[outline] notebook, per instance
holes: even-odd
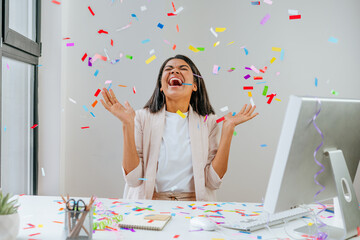
[[[171,218],[171,215],[170,215],[151,214],[153,215],[142,216],[144,215],[133,216],[135,215],[130,215],[124,216],[124,220],[119,223],[119,227],[122,228],[134,228],[139,229],[154,230],[158,230],[158,231],[162,230],[167,223],[168,223]]]

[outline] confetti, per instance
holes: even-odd
[[[176,9],[174,3],[175,2],[172,2],[172,6],[175,13]]]
[[[91,68],[92,64],[92,59],[93,58],[89,57],[88,62],[88,66],[90,66]]]
[[[95,78],[98,74],[99,72],[99,70],[96,70],[94,74]]]
[[[210,30],[212,34],[216,37],[218,37],[218,34],[214,31],[212,27],[211,26]]]
[[[244,85],[243,90],[253,90],[253,86],[245,86]]]
[[[226,45],[230,45],[234,43],[234,41],[230,42]]]
[[[178,16],[176,14],[172,13],[167,13],[167,16]]]
[[[61,3],[55,0],[52,0],[52,3],[54,3],[58,5],[62,4]]]
[[[41,168],[43,178],[44,176],[45,178],[45,173],[44,168]]]
[[[270,14],[268,14],[261,20],[260,24],[263,25],[269,20],[270,16]]]
[[[226,29],[227,28],[215,28],[215,32],[224,32]]]
[[[248,96],[251,97],[252,97],[252,92],[248,92]]]
[[[76,104],[76,101],[71,98],[69,98],[69,101],[74,102],[72,103]]]
[[[83,106],[84,109],[87,113],[88,109],[84,104]]]
[[[94,117],[95,117],[94,113],[90,112],[90,114]]]
[[[319,86],[318,85],[318,80],[315,76],[315,87]]]
[[[185,115],[179,110],[178,109],[176,113],[184,119],[186,118],[186,115]]]
[[[182,83],[182,85],[191,85],[193,84],[187,83]]]
[[[179,27],[177,23],[176,28],[178,33],[179,31]]]
[[[125,57],[131,60],[133,59],[133,56],[129,55],[125,55],[127,56]]]
[[[140,7],[141,11],[143,11],[147,10],[146,6],[145,5]]]
[[[191,45],[190,44],[189,49],[194,52],[199,52],[199,50]]]
[[[206,49],[202,47],[200,47],[196,48],[200,51],[204,51]]]
[[[35,129],[38,125],[39,124],[34,124],[31,128],[31,129]]]
[[[218,46],[220,43],[220,41],[216,41],[218,42],[214,43],[214,47]]]
[[[332,89],[331,94],[336,95],[340,94],[334,90],[333,91]]]
[[[172,48],[174,51],[176,49],[176,45],[174,44]]]
[[[177,15],[183,10],[183,7],[182,6],[178,8],[174,13]]]
[[[213,74],[218,74],[218,72],[220,69],[220,67],[218,65],[214,65],[213,68]]]
[[[233,134],[235,137],[237,134],[237,132],[235,130]]]
[[[112,38],[111,40],[111,44],[110,42],[111,45],[112,47],[114,42]]]
[[[274,56],[270,61],[271,65],[276,59]]]
[[[87,55],[87,53],[85,53],[82,58],[82,62],[83,61],[86,59]]]
[[[131,14],[132,17],[136,18],[137,22],[139,20],[136,15],[137,14]]]
[[[297,10],[288,9],[288,14],[291,15],[298,15],[299,13],[299,11]]]
[[[281,52],[281,48],[276,47],[272,47],[272,51],[274,51]]]
[[[129,24],[121,28],[116,30],[117,31],[121,31],[130,27],[132,23],[131,21]]]
[[[250,68],[252,70],[258,74],[261,72],[256,68],[256,67],[252,65]]]
[[[273,2],[270,0],[264,0],[264,3],[266,3],[270,5],[272,5]]]
[[[229,72],[233,72],[235,69],[236,68],[231,68],[227,71]]]
[[[147,65],[148,64],[152,62],[152,61],[156,59],[156,56],[154,55],[152,56],[145,61]]]
[[[262,95],[265,96],[266,96],[268,90],[268,86],[264,86],[263,92]]]
[[[150,39],[146,39],[140,42],[142,43],[143,44],[150,42]]]
[[[339,40],[333,37],[330,37],[328,40],[330,42],[335,43],[339,42],[337,41]]]
[[[95,15],[95,14],[89,5],[88,8],[90,12],[94,17]]]
[[[264,78],[261,76],[254,76],[254,80],[262,80]]]
[[[91,106],[94,108],[97,104],[98,102],[96,99]]]
[[[255,104],[252,97],[251,99],[250,97],[250,102],[252,106],[255,106]]]
[[[35,233],[33,234],[29,234],[29,236],[33,236],[41,234],[39,233]]]
[[[269,98],[267,102],[269,105],[271,103],[273,99],[276,95],[277,94],[269,94],[271,95],[267,95],[265,96]]]
[[[223,112],[230,110],[228,108],[228,106],[226,106],[222,108],[221,107],[220,111]]]
[[[120,87],[128,87],[125,85],[117,85]]]
[[[155,50],[153,49],[151,49],[149,53],[151,55],[155,53]]]
[[[172,238],[179,238],[180,235],[176,235]]]
[[[158,23],[157,27],[161,29],[163,29],[164,25],[160,23]]]
[[[260,5],[260,1],[253,1],[252,0],[251,5]]]
[[[66,46],[69,47],[74,46],[74,43],[67,43]]]
[[[281,99],[275,98],[275,100],[281,102]]]
[[[55,223],[63,224],[65,222],[56,221],[52,221]]]
[[[225,120],[225,117],[224,116],[216,120],[217,123],[219,123]]]
[[[109,84],[113,82],[111,80],[107,80],[107,82],[106,80],[104,84]]]
[[[90,127],[88,126],[84,126],[86,127],[81,127],[81,129],[86,129]]]
[[[97,32],[100,34],[108,34],[108,32],[103,30],[104,29],[101,29]]]
[[[259,146],[261,147],[267,147],[267,144],[263,144],[261,145]]]
[[[148,179],[146,178],[139,178],[139,180],[146,181]]]
[[[247,56],[249,52],[248,51],[245,47],[244,50],[244,51]]]
[[[283,61],[284,59],[284,50],[282,49],[281,51],[280,60]]]
[[[136,94],[136,89],[134,85],[133,89],[133,93]]]
[[[206,122],[208,116],[207,114],[204,118],[204,122]]]
[[[301,15],[290,15],[289,18],[291,20],[297,19],[301,19]]]

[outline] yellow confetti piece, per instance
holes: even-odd
[[[276,59],[274,56],[270,61],[271,65]]]
[[[215,32],[224,32],[226,29],[227,28],[215,28]]]
[[[200,51],[196,48],[190,45],[189,48],[191,50],[194,52],[198,52]]]
[[[248,92],[248,96],[251,97],[252,97],[252,93],[250,92]]]
[[[275,98],[275,100],[281,102],[281,100],[277,98]]]
[[[276,47],[272,47],[272,51],[282,52],[280,51],[283,49]]]
[[[148,64],[152,62],[152,61],[156,59],[156,56],[154,55],[152,56],[145,61],[147,65]]]
[[[37,226],[39,227],[37,228],[43,228],[43,225],[41,224]]]
[[[231,42],[226,45],[230,45],[234,43],[234,41]]]
[[[184,217],[187,219],[191,219],[191,217]]]
[[[182,117],[184,120],[186,118],[186,114],[185,116],[179,109],[176,113]]]
[[[308,226],[312,226],[314,224],[312,223],[308,223]]]
[[[215,43],[214,46],[215,47],[219,45],[220,41],[219,41]]]

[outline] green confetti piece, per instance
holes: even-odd
[[[262,95],[266,96],[268,90],[268,86],[264,86],[264,89]]]
[[[233,134],[235,137],[237,134],[237,132],[235,130]]]
[[[340,94],[334,90],[333,91],[332,89],[331,94],[336,95]]]
[[[196,48],[200,51],[204,51],[206,49],[202,47],[200,47]]]
[[[133,56],[127,55],[126,54],[126,58],[130,59],[131,61],[133,58]]]

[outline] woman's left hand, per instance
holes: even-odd
[[[256,107],[256,106],[251,107],[251,105],[248,106],[246,103],[241,110],[241,111],[236,114],[233,117],[231,112],[226,115],[225,114],[225,119],[224,124],[229,126],[234,127],[240,124],[250,120],[258,115],[260,113],[253,113]]]

